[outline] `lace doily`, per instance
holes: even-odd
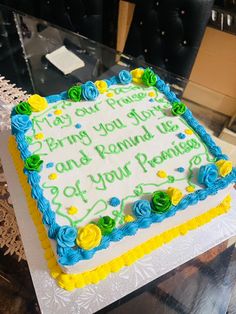
[[[4,176],[3,169],[0,161],[0,247],[5,249],[5,254],[16,254],[19,261],[22,259],[26,259],[23,246],[19,232],[13,208],[7,188],[7,184]],[[6,80],[4,77],[0,76],[0,131],[6,130],[10,128],[10,115],[12,108],[15,104],[25,100],[29,97],[25,92],[15,86],[15,84],[10,84],[10,81]]]

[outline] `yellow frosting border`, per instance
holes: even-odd
[[[17,148],[15,140],[13,136],[10,136],[8,145],[19,179],[21,185],[24,191],[28,207],[30,213],[38,233],[39,239],[44,250],[44,255],[52,277],[56,280],[58,285],[62,288],[71,291],[77,288],[81,288],[90,284],[95,284],[104,279],[112,272],[117,272],[122,268],[130,265],[147,254],[178,237],[209,222],[216,217],[227,212],[230,208],[231,204],[231,196],[227,195],[219,205],[196,217],[180,225],[166,231],[152,238],[130,250],[118,257],[92,270],[77,274],[67,274],[63,272],[58,264],[55,256],[52,250],[51,245],[42,221],[41,215],[37,207],[36,201],[31,196],[31,188],[23,171],[24,165]]]

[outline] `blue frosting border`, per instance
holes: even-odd
[[[177,211],[186,209],[188,206],[197,204],[200,201],[205,200],[208,196],[217,194],[218,191],[225,188],[231,183],[236,182],[236,169],[234,168],[230,174],[223,178],[217,179],[214,186],[199,190],[184,197],[177,206],[172,206],[170,210],[163,214],[151,214],[151,216],[146,218],[139,218],[132,222],[128,223],[121,227],[114,229],[112,233],[106,236],[103,236],[100,245],[93,249],[87,250],[77,247],[76,249],[70,248],[63,248],[58,246],[58,253],[59,257],[58,262],[62,265],[73,265],[82,260],[91,259],[97,251],[108,248],[111,242],[116,242],[127,236],[135,235],[138,229],[141,229],[150,227],[152,223],[160,222],[169,217],[175,215]],[[48,234],[50,238],[57,240],[56,238],[59,228],[61,228],[56,222],[55,214],[52,210],[49,201],[44,197],[42,189],[39,184],[40,180],[40,175],[35,171],[31,171],[24,170],[31,188],[32,197],[37,201],[38,208],[42,214],[42,221],[48,228]],[[217,159],[228,159],[228,157],[222,153],[221,148],[217,145],[206,131],[193,116],[190,110],[188,108],[182,116],[191,128],[198,134],[209,150]],[[14,132],[17,144],[19,150],[23,161],[31,155],[28,146],[24,132]],[[157,81],[156,86],[166,97],[171,104],[175,102],[181,102],[171,90],[169,86],[157,76]],[[64,92],[46,97],[47,103],[53,103],[57,101],[68,99],[66,90]],[[120,83],[119,77],[114,76],[106,80],[109,86]]]

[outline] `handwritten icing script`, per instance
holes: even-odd
[[[161,93],[154,87],[148,88],[131,84],[124,87],[111,87],[108,92],[114,96],[101,95],[95,102],[82,102],[74,103],[70,101],[61,101],[50,105],[45,112],[35,114],[32,119],[33,125],[33,133],[28,137],[30,151],[39,154],[44,161],[44,167],[41,173],[41,185],[49,197],[56,212],[70,224],[75,225],[87,221],[92,217],[106,214],[113,215],[118,222],[122,223],[124,215],[124,210],[127,204],[121,204],[122,209],[115,209],[108,206],[108,199],[115,196],[122,200],[127,199],[129,195],[133,197],[138,194],[138,189],[145,193],[144,186],[152,185],[155,191],[155,186],[161,185],[164,181],[156,176],[157,170],[164,169],[170,174],[167,180],[175,180],[173,161],[181,159],[183,155],[199,154],[198,150],[204,151],[203,146],[196,135],[188,136],[184,139],[179,139],[177,134],[184,131],[188,127],[182,118],[173,116],[170,111],[171,106]],[[67,214],[67,207],[74,205],[81,209],[73,218]],[[51,173],[57,173],[57,179],[50,182],[49,177]],[[35,139],[36,133],[43,133],[45,137],[41,140]],[[53,164],[50,168],[45,165],[49,163]]]

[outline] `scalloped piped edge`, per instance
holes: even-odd
[[[196,217],[180,225],[166,231],[148,240],[123,254],[119,257],[105,263],[92,270],[77,274],[69,274],[63,273],[52,250],[50,240],[49,240],[44,226],[43,225],[41,215],[38,210],[36,201],[31,196],[31,188],[27,181],[27,177],[22,171],[24,165],[17,147],[13,136],[10,136],[8,146],[10,152],[18,175],[21,186],[24,191],[29,211],[38,233],[38,236],[45,253],[44,255],[49,269],[52,276],[60,287],[66,290],[71,291],[77,288],[82,288],[90,284],[95,284],[104,279],[112,272],[118,272],[122,267],[129,266],[147,254],[148,254],[165,244],[182,235],[184,235],[190,231],[206,224],[218,216],[227,213],[231,206],[231,196],[227,195],[219,205]]]

